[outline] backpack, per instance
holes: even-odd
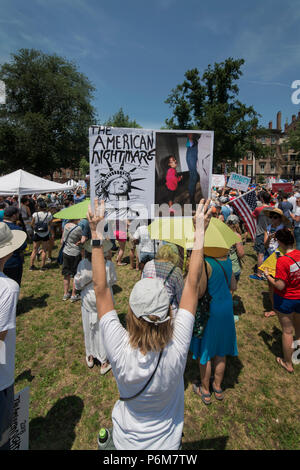
[[[37,215],[37,221],[34,226],[34,231],[37,233],[44,233],[48,231],[48,222],[46,222],[47,216],[48,218],[48,214],[47,212],[46,216],[43,221],[39,219],[38,212]]]

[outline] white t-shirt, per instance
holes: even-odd
[[[148,229],[149,228],[145,225],[138,227],[133,236],[134,240],[139,240],[139,246],[140,252],[145,252],[150,253],[155,251],[155,247],[154,243],[155,243],[150,237]]]
[[[300,207],[298,206],[296,206],[296,208],[293,212],[294,215],[296,216],[300,216]],[[300,227],[300,221],[298,222],[294,221],[294,227]]]
[[[16,338],[16,310],[19,293],[19,285],[13,280],[9,278],[2,272],[0,272],[0,332],[7,331],[4,341],[4,346],[0,342],[0,391],[6,389],[14,383],[15,358]],[[5,358],[1,357],[4,353],[5,348]]]
[[[117,401],[112,411],[113,431],[113,440],[117,450],[177,450],[181,443],[184,415],[184,385],[183,378],[194,322],[194,315],[180,308],[174,321],[173,338],[166,347],[163,352],[160,363],[150,383],[139,396],[129,401]],[[121,397],[131,397],[140,391],[148,381],[156,367],[159,356],[158,352],[148,352],[145,356],[137,349],[131,349],[128,333],[120,323],[117,313],[113,310],[102,317],[100,324],[103,335],[105,349],[118,385],[119,392]]]
[[[48,224],[52,221],[53,218],[51,212],[44,212],[41,211],[33,213],[32,218],[35,224],[39,222],[44,222]],[[49,234],[49,230],[45,231],[47,232],[37,232],[40,237],[45,237]]]

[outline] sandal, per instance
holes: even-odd
[[[278,357],[277,356],[276,361],[281,367],[283,367],[289,374],[290,372],[290,374],[294,372],[293,368],[292,370],[288,369],[286,363],[282,358]]]
[[[224,398],[223,391],[224,390],[220,389],[219,390],[214,387],[213,382],[212,384],[212,388],[216,399],[220,401],[222,401]],[[217,394],[220,395],[222,396],[220,397],[218,397]]]
[[[206,394],[202,392],[202,388],[200,384],[199,386],[193,383],[193,389],[194,393],[198,395],[201,399],[204,404],[206,405],[210,405],[212,403],[211,400],[208,401],[204,399],[206,398],[210,398],[211,396],[211,394]]]
[[[272,311],[267,311],[264,313],[264,317],[267,318],[271,317],[276,316],[276,313]]]

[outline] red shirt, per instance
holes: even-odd
[[[286,286],[284,290],[280,291],[274,288],[274,292],[281,297],[289,299],[300,300],[300,250],[293,250],[286,255],[282,256],[277,260],[276,269],[276,279],[280,279],[284,281]]]
[[[166,177],[166,185],[169,190],[174,191],[177,189],[178,183],[180,181],[180,177],[177,176],[177,173],[175,168],[171,168],[169,169],[168,169]]]

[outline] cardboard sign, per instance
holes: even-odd
[[[234,173],[231,173],[230,177],[227,183],[227,186],[231,188],[240,190],[245,192],[249,189],[248,188],[252,178],[244,176]]]
[[[128,128],[118,128],[102,126],[92,126],[89,130],[90,160],[90,190],[92,206],[95,198],[105,200],[106,212],[106,217],[112,219],[154,219],[162,206],[169,216],[170,206],[176,206],[176,216],[193,215],[184,213],[185,206],[197,202],[202,198],[207,199],[210,195],[213,155],[213,131],[179,130],[152,130]]]
[[[225,182],[225,176],[223,173],[222,175],[218,174],[212,174],[212,182],[211,186],[214,187],[221,188],[219,187],[224,187],[226,183]]]
[[[293,184],[291,183],[273,183],[272,186],[272,191],[275,192],[282,191],[288,193],[292,193],[293,191]]]
[[[9,435],[10,439],[10,450],[28,450],[29,446],[29,387],[27,387],[15,395],[14,400],[14,404],[13,421],[11,426]]]

